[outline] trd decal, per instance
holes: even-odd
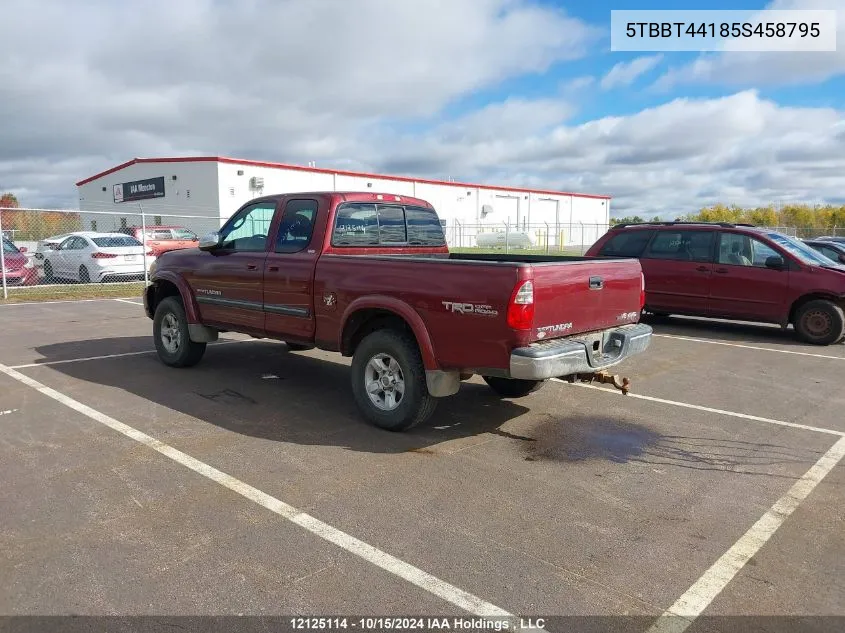
[[[492,306],[485,304],[477,304],[460,302],[442,301],[442,303],[448,312],[455,314],[474,314],[486,316],[494,316],[498,315],[498,311],[492,308]]]

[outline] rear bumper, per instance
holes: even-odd
[[[652,336],[652,328],[644,324],[634,324],[578,337],[552,340],[513,350],[510,357],[510,377],[518,379],[539,380],[598,371],[615,365],[634,355],[644,352],[650,344]],[[599,342],[598,351],[593,351],[595,342]]]

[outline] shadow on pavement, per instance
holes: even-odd
[[[309,352],[292,352],[283,344],[264,341],[251,341],[241,343],[209,346],[202,361],[193,368],[177,369],[164,366],[154,353],[52,365],[52,370],[86,382],[120,389],[150,402],[233,432],[262,439],[299,444],[337,446],[357,451],[387,453],[412,451],[445,441],[494,431],[508,421],[530,411],[526,406],[499,398],[485,385],[464,383],[459,394],[442,400],[430,421],[403,433],[393,433],[371,426],[359,416],[351,394],[349,368],[338,354],[336,362],[313,357]],[[140,351],[152,348],[151,337],[123,337],[46,345],[35,348],[45,362],[118,353],[110,350]],[[97,401],[89,401],[91,405],[121,420],[120,406],[130,413],[139,409],[138,402],[122,402],[120,397],[105,398],[97,392]],[[153,410],[149,416],[152,432],[172,430],[166,412]]]

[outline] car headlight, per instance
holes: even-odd
[[[33,259],[31,258],[27,258],[27,262],[25,263],[24,268],[28,269],[32,269],[35,267],[35,263]]]

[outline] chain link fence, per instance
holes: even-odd
[[[1,301],[12,302],[110,297],[138,297],[147,283],[150,267],[160,254],[169,250],[196,247],[201,236],[220,227],[222,221],[216,213],[188,215],[159,211],[147,214],[141,205],[118,212],[85,210],[16,208],[0,208],[0,232],[2,236],[3,255],[0,259]]]
[[[196,248],[199,237],[220,227],[223,221],[215,210],[193,210],[193,214],[185,214],[182,208],[157,205],[155,211],[146,211],[141,204],[120,211],[16,208],[0,208],[0,230],[3,236],[3,255],[0,259],[2,284],[1,302],[10,302],[109,297],[138,297],[147,281],[150,266],[163,251],[184,248]],[[562,255],[581,255],[611,227],[606,223],[524,223],[476,224],[444,221],[444,230],[450,249],[459,252],[493,252]],[[845,236],[845,227],[796,227],[778,226],[771,229],[802,239],[815,239],[828,236]]]
[[[581,255],[608,230],[609,224],[585,223],[524,223],[472,224],[457,221],[444,229],[451,249],[464,252],[515,252],[536,254]]]

